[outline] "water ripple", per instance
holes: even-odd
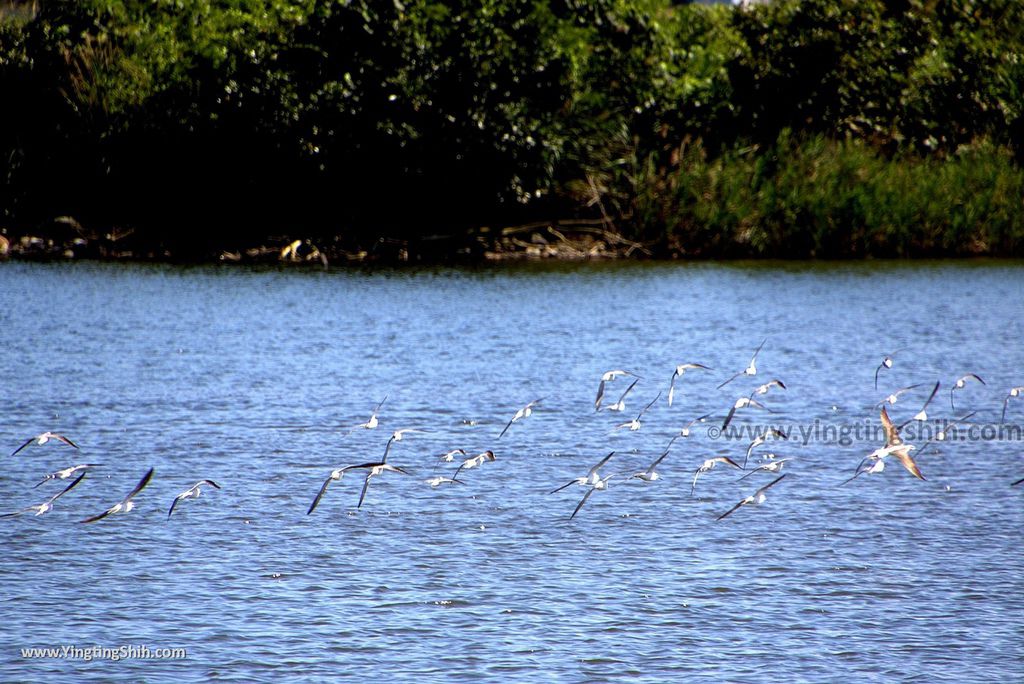
[[[875,419],[872,377],[880,352],[911,345],[886,381],[898,386],[977,371],[989,383],[957,398],[986,421],[998,421],[1004,388],[1020,382],[1023,324],[1019,264],[885,263],[871,264],[785,264],[606,265],[462,271],[305,272],[76,264],[2,264],[0,282],[8,304],[0,334],[5,424],[0,430],[9,450],[43,429],[60,429],[80,441],[81,454],[59,446],[33,447],[10,459],[0,484],[5,511],[37,503],[56,488],[31,489],[42,474],[74,462],[103,462],[47,515],[0,520],[5,628],[0,635],[0,681],[136,679],[422,681],[536,680],[579,681],[819,681],[843,678],[913,681],[1012,681],[1024,679],[1024,581],[1017,562],[1024,510],[1009,482],[1024,476],[1024,463],[1014,442],[948,444],[919,457],[929,481],[919,483],[897,467],[839,488],[872,444],[790,440],[770,446],[793,460],[766,503],[714,520],[767,479],[715,469],[690,490],[695,468],[712,455],[742,456],[744,441],[708,438],[707,425],[675,443],[654,484],[624,478],[649,466],[686,421],[709,411],[719,416],[750,383],[714,388],[767,335],[757,375],[784,378],[789,390],[766,398],[777,414],[740,416],[736,425],[844,423]],[[362,474],[334,482],[312,516],[305,513],[331,468],[380,457],[389,431],[404,426],[425,430],[393,445],[389,461],[411,472],[375,477],[359,510]],[[187,660],[24,659],[20,647],[115,646],[186,647]],[[592,410],[598,376],[620,366],[643,376],[622,417]],[[685,375],[670,409],[661,397],[636,433],[611,428],[666,389],[673,365],[696,359],[719,370]],[[423,480],[455,471],[436,456],[458,446],[472,455],[493,448],[498,460],[461,474],[467,485],[432,489]],[[621,474],[568,520],[586,490],[575,486],[548,494],[614,449],[607,471]],[[149,466],[157,470],[134,512],[89,525],[76,524],[126,495]],[[172,497],[203,477],[224,486],[182,503],[166,518]],[[941,305],[898,307],[902,340],[886,332],[893,314],[878,307],[910,296]],[[544,395],[536,414],[496,436],[519,407]],[[386,394],[378,431],[352,431]]]

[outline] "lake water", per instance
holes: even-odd
[[[1024,271],[1018,262],[942,262],[533,265],[474,270],[314,271],[203,267],[9,263],[0,265],[0,371],[2,375],[3,513],[43,502],[69,481],[32,486],[48,472],[78,463],[100,463],[46,515],[1,519],[0,680],[429,681],[650,681],[1019,681],[1024,679],[1024,486],[1010,487],[1024,472],[1021,437],[996,428],[1009,388],[1024,383]],[[897,388],[922,383],[888,409],[898,423],[912,418],[937,380],[943,383],[927,414],[938,420],[973,412],[970,439],[933,445],[916,457],[927,481],[917,480],[897,464],[839,487],[877,446],[878,402]],[[691,487],[695,468],[713,455],[742,460],[755,427],[783,425],[792,437],[754,450],[749,466],[764,464],[767,450],[790,459],[764,503],[715,519],[775,476],[717,467]],[[361,508],[362,470],[333,483],[312,515],[306,510],[333,467],[379,460],[393,429],[418,428],[393,444],[387,462],[408,470],[374,478]],[[593,410],[599,377],[614,368],[641,375],[623,414]],[[430,488],[425,479],[455,471],[436,456],[456,447],[497,458],[458,476],[465,484]],[[774,377],[787,385],[760,398],[771,411],[737,411],[731,438],[716,432],[734,400]],[[614,450],[602,474],[617,474],[569,520],[586,490],[578,485],[550,494]],[[91,648],[184,648],[186,659],[86,658]],[[713,417],[673,444],[654,483],[625,477],[648,466],[687,422],[706,412]],[[151,466],[156,473],[130,513],[78,525],[120,500]],[[81,450],[54,442],[6,455],[45,429],[65,433]],[[686,372],[670,408],[665,400],[673,367],[697,361],[715,370]],[[167,519],[174,496],[206,477],[223,486],[181,503]],[[27,659],[21,648],[81,648],[77,658]],[[743,367],[764,338],[756,375],[715,387]],[[1006,402],[1007,424],[1024,424],[1024,396]],[[637,431],[617,429],[661,392]],[[969,371],[986,380],[956,391],[953,411],[948,388]],[[386,396],[376,429],[351,430]],[[497,435],[520,407],[540,397],[534,413]],[[630,379],[609,382],[605,403],[614,403]],[[884,354],[899,349],[892,368],[873,376]]]

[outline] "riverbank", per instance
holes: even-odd
[[[160,217],[111,228],[102,221],[60,216],[32,227],[1,227],[0,256],[35,260],[79,259],[298,264],[427,263],[464,263],[532,259],[561,260],[719,258],[826,259],[972,257],[1019,257],[1024,255],[1024,175],[1008,149],[982,142],[940,159],[906,155],[887,157],[860,141],[833,141],[821,136],[798,141],[784,133],[775,144],[710,156],[696,143],[680,151],[672,168],[649,169],[615,213],[583,206],[574,217],[501,225],[398,226],[373,228],[355,224],[315,229],[297,219],[272,225],[216,223],[219,210],[194,209],[189,225],[160,228]],[[600,212],[600,218],[579,217]]]
[[[134,238],[131,232],[96,233],[88,230],[71,217],[61,217],[52,223],[62,229],[31,232],[10,236],[0,235],[0,258],[31,261],[90,260],[265,264],[274,263],[310,266],[421,263],[473,263],[527,260],[597,260],[652,257],[655,253],[650,246],[627,239],[604,227],[584,221],[551,221],[494,229],[486,227],[461,233],[428,235],[413,240],[381,236],[367,244],[341,235],[318,238],[292,238],[285,236],[268,236],[262,241],[241,247],[178,250],[162,245],[147,245]]]

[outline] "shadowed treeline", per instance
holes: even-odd
[[[391,252],[415,258],[433,244],[442,252],[514,249],[519,242],[480,237],[476,230],[560,221],[557,237],[576,224],[623,237],[632,254],[720,256],[1021,255],[1024,232],[1024,147],[1024,5],[1018,2],[804,0],[771,2],[747,8],[674,4],[665,0],[458,1],[194,0],[160,4],[141,0],[48,1],[0,4],[0,156],[0,226],[9,237],[48,234],[61,249],[88,243],[98,253],[199,258],[267,243],[284,246],[301,237],[329,255]]]

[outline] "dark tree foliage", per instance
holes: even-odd
[[[946,0],[781,0],[740,8],[651,0],[393,0],[179,0],[46,0],[36,16],[0,2],[0,156],[0,229],[42,231],[56,216],[70,215],[102,232],[113,226],[176,252],[251,244],[272,235],[351,236],[368,244],[381,237],[413,238],[483,225],[505,225],[553,218],[588,217],[627,236],[685,254],[782,254],[855,255],[878,253],[1017,253],[1023,209],[1012,206],[1024,145],[1024,3],[1003,0],[975,3]],[[835,187],[825,196],[797,178],[821,171]],[[865,181],[867,170],[905,187],[895,202],[886,187]],[[976,191],[937,214],[925,203],[960,197],[967,187]],[[902,233],[902,224],[924,226],[918,236]]]

